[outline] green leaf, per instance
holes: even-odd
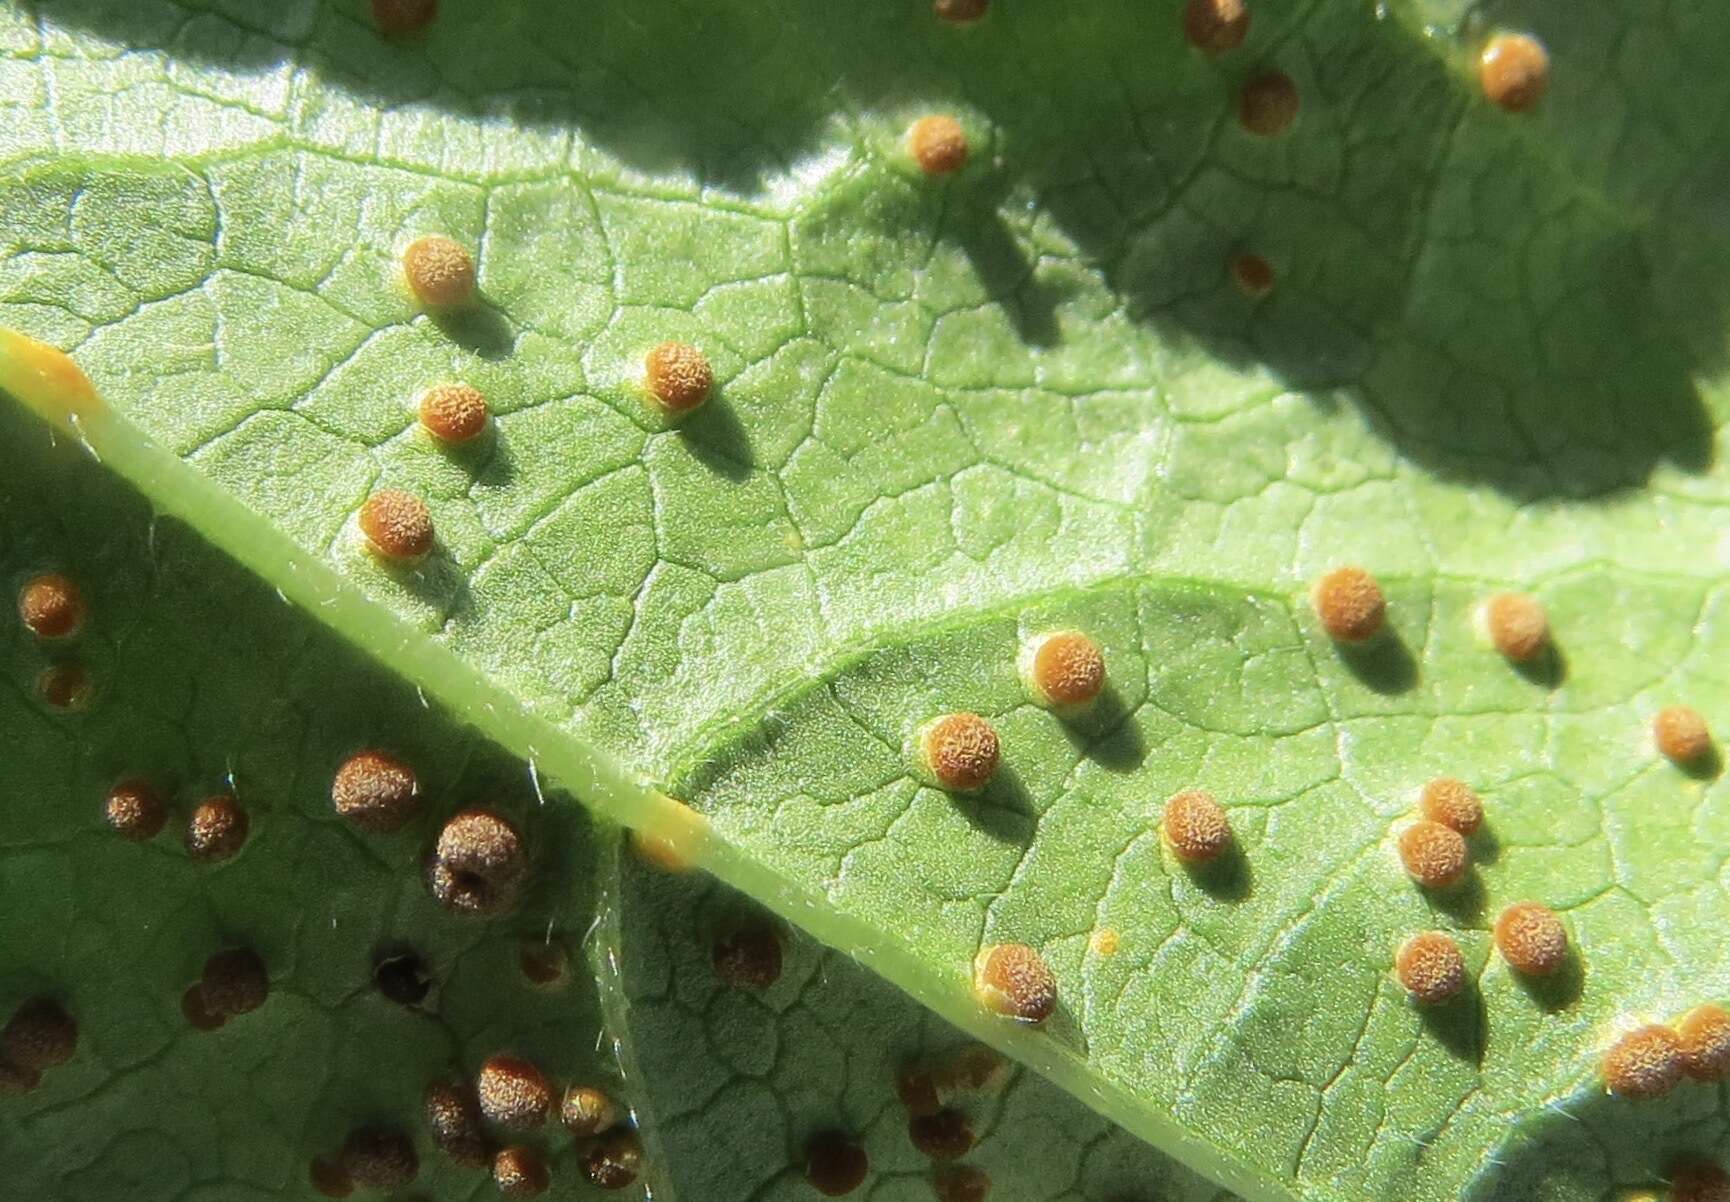
[[[1591,1198],[1664,1179],[1672,1160],[1724,1142],[1714,1091],[1691,1084],[1650,1105],[1602,1097],[1596,1060],[1623,1026],[1724,995],[1721,784],[1658,760],[1647,733],[1657,707],[1685,700],[1724,725],[1721,612],[1725,313],[1730,14],[1710,0],[1682,0],[1658,17],[1584,0],[1564,17],[1536,3],[1259,4],[1244,46],[1211,60],[1185,47],[1176,4],[1010,5],[961,30],[912,3],[827,8],[453,3],[419,39],[380,41],[351,6],[46,4],[1,18],[6,320],[75,353],[106,402],[80,401],[73,427],[108,462],[293,598],[607,816],[649,831],[1201,1172],[1254,1199]],[[1424,780],[1466,777],[1490,807],[1468,892],[1427,900],[1402,876],[1391,845]],[[1104,646],[1114,700],[1071,723],[1029,705],[1014,668],[1024,638],[1057,625],[1082,627]],[[997,721],[1009,770],[979,799],[921,787],[906,743],[934,713],[971,708]],[[983,942],[1034,943],[1058,972],[1062,1006],[1044,1031],[1008,1030],[973,1003],[968,968]],[[1233,875],[1198,881],[1160,849],[1155,822],[1172,789],[1206,786],[1228,804],[1242,853]],[[1339,652],[1318,632],[1305,593],[1317,574],[1345,561],[1367,565],[1388,589],[1392,633],[1366,653]],[[1565,913],[1579,975],[1525,989],[1489,949],[1494,914],[1529,895]],[[1449,1013],[1419,1014],[1386,976],[1399,940],[1426,925],[1457,931],[1477,988]],[[1533,114],[1501,113],[1477,95],[1471,58],[1494,25],[1545,38],[1553,87]],[[397,254],[425,232],[478,247],[480,301],[457,316],[420,313],[398,283]],[[363,550],[353,515],[383,485],[427,496],[441,544],[417,570],[384,570]],[[672,428],[642,404],[641,356],[668,337],[701,345],[717,370],[717,396]],[[1522,673],[1481,645],[1473,612],[1498,589],[1533,591],[1550,610],[1558,655]],[[434,447],[411,418],[420,392],[450,377],[481,386],[499,416],[487,441],[459,453]],[[901,145],[909,121],[932,110],[959,116],[975,153],[954,178],[923,179]],[[1288,133],[1254,137],[1234,117],[1244,84],[1270,69],[1291,77],[1302,108]],[[0,384],[66,421],[67,388],[36,374],[55,361],[8,340]],[[1254,300],[1230,283],[1234,254],[1265,256],[1275,284]]]
[[[673,1167],[682,1196],[721,1202],[814,1197],[803,1173],[805,1146],[814,1132],[842,1131],[857,1139],[869,1158],[874,1197],[929,1199],[935,1166],[910,1140],[912,1114],[897,1092],[903,1078],[931,1081],[929,1101],[963,1117],[975,1141],[962,1162],[988,1174],[993,1196],[1029,1199],[1166,1199],[1170,1202],[1222,1202],[1227,1196],[1015,1063],[962,1036],[844,955],[783,928],[746,898],[698,874],[675,875],[645,867],[635,856],[615,857],[619,904],[613,927],[629,1032],[635,1051],[639,1111],[656,1162]],[[742,930],[772,932],[783,946],[779,978],[761,989],[728,987],[712,966],[714,943]]]
[[[313,1160],[335,1160],[352,1130],[374,1127],[404,1134],[418,1146],[418,1187],[455,1198],[482,1174],[441,1156],[426,1133],[421,1094],[432,1080],[471,1078],[485,1058],[501,1051],[531,1058],[553,1079],[621,1091],[622,1079],[602,1039],[602,1000],[582,947],[602,896],[602,850],[582,809],[555,794],[543,800],[526,768],[418,698],[412,686],[380,670],[173,520],[157,520],[148,504],[65,442],[50,449],[45,428],[8,404],[0,413],[9,474],[0,483],[0,577],[14,583],[54,570],[80,583],[88,615],[77,637],[48,645],[9,623],[0,709],[0,1015],[35,997],[51,998],[77,1022],[77,1053],[19,1096],[0,1096],[0,1162],[10,1196],[35,1199],[238,1200],[317,1197],[308,1182]],[[421,857],[451,813],[479,804],[517,822],[537,869],[520,905],[503,918],[473,919],[445,913],[421,882]],[[332,776],[351,754],[381,746],[414,768],[421,796],[420,813],[396,834],[362,834],[331,807]],[[265,1002],[210,1032],[194,1028],[182,1006],[211,956],[234,947],[254,951],[270,976]],[[198,862],[181,847],[188,813],[206,795],[231,793],[249,815],[245,846],[221,863]],[[143,843],[124,839],[104,822],[104,797],[123,780],[144,780],[167,804],[166,826]],[[563,1196],[600,1197],[583,1179],[584,1142],[540,1132],[525,1141],[546,1151]],[[70,667],[85,674],[87,697],[72,709],[49,704],[38,684],[42,673]],[[377,967],[419,959],[425,993],[387,996]],[[570,960],[561,981],[536,985],[519,967],[523,948]]]

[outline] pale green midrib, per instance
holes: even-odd
[[[688,812],[613,757],[542,721],[439,643],[425,639],[208,477],[155,443],[112,410],[100,404],[70,426],[88,450],[160,508],[188,525],[344,639],[424,690],[507,751],[525,758],[601,815],[635,830],[662,829]],[[1213,1144],[1148,1109],[1130,1091],[1096,1077],[1078,1057],[1031,1029],[1014,1026],[980,1010],[965,979],[934,980],[928,966],[880,929],[832,908],[824,895],[756,861],[741,848],[716,836],[702,839],[693,863],[770,907],[826,945],[845,951],[940,1017],[1037,1071],[1102,1115],[1250,1202],[1304,1202],[1285,1182],[1246,1167]],[[26,406],[56,428],[67,429],[68,416],[52,397],[39,396]]]
[[[604,1035],[614,1041],[614,1053],[645,1152],[644,1174],[650,1198],[657,1202],[681,1202],[671,1174],[662,1169],[659,1116],[652,1104],[652,1091],[637,1084],[644,1076],[637,1053],[630,1013],[630,997],[623,980],[623,939],[622,935],[623,875],[620,865],[623,839],[620,830],[597,822],[593,834],[603,847],[594,862],[599,881],[595,926],[589,938],[587,958],[598,988]]]

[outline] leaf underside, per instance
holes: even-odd
[[[354,3],[37,3],[0,9],[0,320],[74,354],[106,406],[78,429],[98,455],[382,664],[616,822],[659,829],[680,798],[699,863],[1212,1181],[1255,1199],[1594,1198],[1663,1181],[1678,1155],[1711,1156],[1725,1141],[1720,1087],[1689,1084],[1652,1104],[1605,1097],[1596,1062],[1619,1030],[1728,995],[1722,779],[1657,757],[1650,717],[1675,701],[1729,724],[1720,441],[1730,249],[1730,13],[1711,0],[1678,0],[1656,15],[1614,3],[1260,3],[1243,46],[1211,60],[1185,46],[1178,4],[999,5],[978,26],[949,28],[916,1],[851,6],[446,4],[424,35],[381,40]],[[814,1014],[857,997],[871,1021],[935,1024],[885,984],[820,987],[858,969],[808,943],[790,958],[784,1005],[717,1011],[669,929],[732,895],[623,865],[613,922],[625,998],[643,1020],[645,1140],[704,1197],[794,1194],[813,1070],[848,1047]],[[1444,773],[1471,781],[1490,813],[1464,889],[1428,897],[1406,880],[1392,846],[1422,783]],[[982,794],[956,798],[920,782],[907,746],[922,721],[958,709],[985,714],[1003,737],[1004,769]],[[1041,1030],[1006,1029],[970,999],[973,953],[1006,940],[1035,945],[1059,975],[1060,1009]],[[1028,637],[1081,628],[1104,648],[1110,689],[1087,713],[1063,717],[1030,704],[1015,664]],[[1497,27],[1532,30],[1551,51],[1551,91],[1532,114],[1502,113],[1477,95],[1472,54]],[[1347,561],[1372,569],[1388,594],[1391,631],[1366,650],[1336,649],[1310,614],[1308,583]],[[401,248],[433,231],[477,249],[479,300],[455,315],[420,312],[398,281]],[[1563,914],[1577,957],[1559,980],[1522,983],[1491,948],[1493,916],[1526,897]],[[384,569],[363,550],[353,515],[382,486],[426,496],[440,544],[415,570]],[[1164,799],[1199,785],[1228,806],[1240,854],[1213,873],[1185,870],[1157,835]],[[1421,1013],[1388,974],[1397,943],[1429,927],[1456,933],[1474,981],[1463,1001]],[[643,404],[642,353],[665,338],[698,344],[716,368],[716,396],[676,426]],[[1535,669],[1511,668],[1475,627],[1483,598],[1512,588],[1544,602],[1556,643]],[[414,422],[418,395],[447,378],[481,387],[497,419],[477,446],[442,450]],[[911,119],[956,114],[973,150],[955,177],[923,178],[901,144]],[[1256,137],[1236,117],[1243,84],[1272,69],[1293,80],[1302,106],[1288,132]],[[554,804],[576,862],[548,865],[547,904],[593,913],[582,822]],[[736,1176],[700,1151],[735,1117],[776,1154]],[[882,1066],[917,1049],[871,1042],[856,1055],[877,1107],[822,1120],[889,1123]],[[1061,1113],[1050,1088],[1020,1069],[995,1114]],[[167,608],[284,623],[269,593],[223,608],[184,591]],[[411,869],[418,844],[366,886],[430,908]],[[1263,255],[1276,282],[1258,299],[1232,285],[1236,254]],[[1115,1197],[1119,1181],[1082,1173],[1027,1196]],[[664,1079],[685,1064],[754,1083],[707,1094]],[[30,405],[54,409],[15,350],[0,372]],[[885,1182],[917,1182],[905,1147],[871,1143]],[[168,892],[207,925],[217,900],[188,876]],[[46,898],[77,860],[9,874]],[[1109,1123],[1072,1118],[1077,1147],[1120,1147]],[[116,710],[129,749],[171,736]],[[26,826],[6,844],[36,855],[65,835]],[[24,635],[14,725],[34,722]],[[303,787],[309,827],[356,854]],[[211,656],[184,615],[162,618],[204,665]],[[371,735],[413,707],[356,707]],[[245,672],[210,668],[225,690],[254,687]],[[599,1018],[561,1054],[588,1055]]]

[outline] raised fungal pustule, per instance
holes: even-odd
[[[80,630],[85,620],[86,606],[81,592],[72,579],[60,573],[48,573],[31,578],[20,590],[17,605],[20,621],[37,639],[52,640],[70,638]]]
[[[137,777],[118,782],[104,799],[103,818],[120,837],[136,842],[147,841],[160,833],[167,821],[168,809],[161,796],[149,782]]]
[[[560,1101],[559,1120],[571,1135],[578,1138],[592,1137],[612,1128],[620,1120],[620,1107],[609,1094],[597,1087],[585,1085],[570,1085]]]
[[[967,1155],[974,1147],[975,1137],[972,1125],[965,1113],[953,1108],[940,1108],[932,1113],[912,1115],[908,1123],[908,1137],[914,1148],[927,1158],[938,1161],[957,1160]]]
[[[1681,1081],[1684,1074],[1684,1058],[1680,1040],[1672,1028],[1659,1024],[1648,1024],[1623,1034],[1605,1053],[1602,1062],[1602,1074],[1606,1088],[1619,1096],[1636,1099],[1651,1099],[1667,1093]]]
[[[1717,1164],[1698,1160],[1679,1163],[1671,1172],[1668,1197],[1670,1202],[1730,1202],[1730,1174]]]
[[[512,1130],[527,1131],[541,1127],[549,1116],[553,1103],[553,1090],[542,1072],[532,1061],[516,1056],[499,1054],[488,1058],[482,1065],[476,1077],[475,1090],[482,1114],[488,1121]]]
[[[970,150],[966,132],[958,120],[948,114],[930,114],[917,119],[909,128],[906,140],[909,155],[924,174],[934,176],[950,174],[960,170],[968,161]]]
[[[596,1139],[583,1158],[584,1171],[590,1183],[602,1189],[613,1190],[626,1188],[636,1181],[641,1171],[642,1157],[641,1142],[634,1131],[623,1127],[616,1127]]]
[[[1730,1079],[1730,1013],[1716,1003],[1705,1003],[1689,1011],[1677,1021],[1676,1030],[1682,1051],[1684,1071],[1697,1081],[1714,1082]]]
[[[495,1184],[501,1197],[509,1199],[534,1198],[546,1192],[551,1182],[550,1173],[544,1156],[536,1149],[521,1144],[501,1148],[493,1158],[492,1169]]]
[[[919,759],[924,770],[940,787],[953,792],[968,792],[984,787],[996,773],[1000,756],[1000,742],[996,731],[986,719],[970,711],[940,715],[923,726],[916,739]]]
[[[332,804],[338,814],[360,830],[375,833],[393,833],[401,828],[418,813],[420,797],[416,775],[407,764],[383,751],[369,748],[345,760],[334,775],[331,788]]]
[[[782,976],[783,952],[779,932],[767,921],[755,920],[738,923],[718,935],[712,946],[711,961],[717,977],[722,983],[732,988],[762,990],[771,986]]]
[[[337,1161],[345,1177],[354,1187],[386,1193],[406,1187],[414,1181],[419,1171],[419,1160],[412,1140],[400,1130],[383,1127],[361,1127],[351,1132],[343,1142]]]
[[[513,907],[528,870],[527,856],[520,833],[512,823],[490,810],[477,808],[461,811],[445,821],[426,866],[427,885],[437,900],[454,913],[478,916],[498,915]]]
[[[1525,112],[1534,108],[1547,92],[1550,68],[1548,54],[1542,42],[1526,33],[1499,33],[1488,39],[1479,54],[1478,77],[1482,93],[1489,102],[1509,112]]]
[[[1164,840],[1180,860],[1192,864],[1204,864],[1217,859],[1232,846],[1233,836],[1228,814],[1209,791],[1193,788],[1183,790],[1169,798],[1162,813],[1161,830]]]
[[[421,498],[403,490],[385,489],[374,493],[362,504],[357,521],[369,547],[386,562],[411,563],[423,558],[433,547],[435,536],[430,510]]]
[[[1497,918],[1494,928],[1495,943],[1503,958],[1514,971],[1525,975],[1544,976],[1555,973],[1565,965],[1569,956],[1569,942],[1566,929],[1559,917],[1547,907],[1535,901],[1522,901],[1509,906]]]
[[[651,403],[668,416],[680,416],[695,410],[707,401],[714,386],[713,370],[707,357],[700,349],[690,344],[676,341],[664,341],[651,348],[644,357],[644,385]]]
[[[238,854],[246,842],[251,824],[246,810],[232,794],[216,794],[206,798],[195,806],[188,818],[184,834],[184,845],[189,856],[195,860],[211,863],[221,862]]]
[[[444,1155],[457,1164],[473,1168],[483,1167],[489,1163],[488,1146],[479,1102],[472,1084],[452,1079],[429,1082],[423,1093],[422,1105],[426,1128],[434,1146]]]
[[[1489,598],[1484,605],[1484,622],[1493,645],[1507,659],[1516,663],[1528,663],[1538,658],[1548,648],[1550,633],[1547,611],[1537,599],[1527,594],[1515,593],[1500,593]]]
[[[1106,667],[1103,653],[1097,642],[1082,632],[1072,630],[1049,633],[1030,640],[1022,649],[1020,669],[1030,693],[1040,704],[1060,709],[1083,706],[1097,698],[1106,684]]]
[[[1450,828],[1463,836],[1470,836],[1478,831],[1484,820],[1483,804],[1477,793],[1463,781],[1452,777],[1438,777],[1427,783],[1420,792],[1420,810],[1424,818]]]
[[[489,408],[484,395],[476,388],[466,383],[436,385],[423,394],[418,407],[418,418],[423,428],[442,444],[459,445],[470,442],[486,430],[489,416]]]
[[[1423,1005],[1435,1005],[1450,1000],[1461,992],[1467,980],[1465,961],[1456,941],[1445,932],[1431,931],[1414,935],[1401,944],[1396,954],[1395,965],[1396,976],[1414,1001]]]
[[[1469,866],[1468,850],[1464,839],[1457,830],[1428,819],[1420,819],[1406,827],[1398,837],[1398,848],[1401,861],[1407,873],[1415,883],[1427,889],[1447,889],[1462,880]]]
[[[1239,94],[1238,117],[1242,129],[1255,137],[1270,138],[1282,135],[1290,129],[1298,116],[1300,100],[1296,85],[1289,76],[1279,70],[1269,70],[1256,75],[1244,84]]]
[[[1662,708],[1654,717],[1652,725],[1654,743],[1659,751],[1673,762],[1684,765],[1704,760],[1713,748],[1711,732],[1704,717],[1698,710],[1686,705],[1674,704]]]
[[[198,986],[207,1012],[224,1020],[248,1013],[264,1005],[270,993],[269,973],[262,959],[251,948],[230,948],[212,955],[204,965]]]
[[[869,1171],[869,1158],[864,1148],[853,1138],[842,1131],[830,1129],[818,1132],[809,1138],[805,1147],[805,1179],[818,1193],[828,1197],[841,1197],[852,1193],[862,1185]]]
[[[431,968],[420,954],[411,950],[394,950],[376,957],[373,972],[373,983],[378,992],[388,1000],[398,1005],[408,1007],[418,1006],[425,1001],[431,989],[433,981]]]
[[[1261,255],[1247,252],[1234,255],[1230,260],[1228,270],[1234,284],[1243,295],[1253,300],[1265,297],[1272,291],[1275,281],[1274,269],[1268,260]]]
[[[1248,33],[1251,16],[1246,0],[1188,0],[1183,13],[1183,25],[1186,38],[1191,46],[1210,57],[1220,55],[1240,47]]]
[[[1364,569],[1354,566],[1345,566],[1328,571],[1317,579],[1311,590],[1312,604],[1324,630],[1335,641],[1349,644],[1366,642],[1380,633],[1385,621],[1386,601],[1378,582]]]
[[[1026,944],[1007,943],[988,946],[977,954],[974,966],[974,993],[983,1005],[992,1012],[1029,1024],[1040,1024],[1055,1010],[1058,998],[1058,987],[1055,975],[1038,951]]]
[[[79,1038],[78,1023],[60,1001],[47,997],[33,997],[19,1004],[0,1030],[0,1094],[26,1092],[36,1087],[44,1074],[67,1063],[76,1054]]]
[[[451,238],[441,235],[429,235],[417,239],[404,250],[402,257],[403,274],[410,290],[421,303],[431,308],[446,309],[467,305],[473,298],[476,285],[476,268],[470,252]]]
[[[380,33],[389,36],[401,36],[419,32],[428,26],[438,16],[439,0],[371,0],[371,12],[374,24]]]

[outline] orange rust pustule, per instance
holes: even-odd
[[[216,953],[206,961],[201,976],[200,987],[205,1004],[210,1011],[226,1019],[258,1009],[268,999],[270,987],[268,971],[262,959],[250,948],[233,948]]]
[[[89,671],[81,661],[70,659],[54,663],[43,669],[37,679],[37,691],[43,702],[53,709],[64,711],[81,709],[89,702],[93,689]]]
[[[340,766],[333,779],[331,790],[332,804],[339,815],[359,829],[373,833],[390,833],[399,830],[415,816],[421,806],[416,774],[407,764],[383,751],[368,749],[353,755]]]
[[[1653,719],[1654,741],[1661,753],[1674,762],[1681,764],[1696,762],[1706,757],[1712,749],[1712,736],[1704,717],[1694,708],[1684,705],[1671,705],[1659,711]]]
[[[1669,1027],[1650,1023],[1624,1035],[1605,1053],[1601,1067],[1606,1088],[1619,1096],[1636,1099],[1651,1099],[1667,1093],[1680,1082],[1684,1074],[1684,1057],[1680,1039]]]
[[[1381,632],[1385,621],[1386,601],[1378,582],[1364,569],[1354,566],[1344,566],[1327,572],[1317,580],[1312,590],[1312,603],[1323,626],[1331,638],[1344,643],[1359,643],[1369,640]]]
[[[1443,889],[1458,883],[1464,876],[1469,865],[1469,855],[1464,839],[1457,831],[1438,822],[1422,819],[1412,824],[1401,833],[1398,844],[1402,864],[1410,877],[1424,888]]]
[[[1482,825],[1484,813],[1481,799],[1471,787],[1458,779],[1450,777],[1437,777],[1423,787],[1420,797],[1420,810],[1425,818],[1450,828],[1464,836],[1474,834]]]
[[[991,1182],[987,1173],[975,1165],[950,1165],[941,1167],[934,1172],[932,1180],[934,1194],[939,1202],[984,1202],[989,1195]]]
[[[438,0],[371,0],[371,10],[374,23],[379,32],[388,36],[399,36],[417,32],[431,23],[438,15]]]
[[[1396,976],[1413,1000],[1424,1005],[1435,1005],[1446,1001],[1459,994],[1466,981],[1466,965],[1456,941],[1444,932],[1431,931],[1414,935],[1403,942],[1396,954]]]
[[[0,1032],[0,1060],[22,1070],[41,1073],[65,1064],[75,1054],[78,1040],[78,1024],[62,1004],[50,998],[38,997],[21,1002]]]
[[[562,941],[542,937],[526,939],[519,945],[518,956],[519,969],[530,984],[542,989],[555,989],[569,982],[570,954]]]
[[[560,1103],[560,1121],[574,1137],[583,1138],[595,1136],[613,1127],[620,1117],[620,1110],[614,1099],[601,1089],[592,1086],[572,1085],[566,1091]]]
[[[919,739],[921,755],[929,772],[944,789],[963,792],[979,789],[989,782],[997,770],[1000,754],[1000,743],[994,728],[981,716],[966,711],[940,716],[925,727]]]
[[[641,1170],[642,1149],[640,1141],[634,1130],[617,1127],[599,1137],[584,1159],[584,1171],[591,1183],[602,1189],[613,1190],[625,1188],[635,1182]]]
[[[411,1140],[400,1132],[388,1129],[368,1127],[355,1130],[346,1138],[339,1155],[339,1163],[355,1186],[382,1192],[403,1188],[412,1182],[418,1173],[418,1158]]]
[[[980,952],[975,961],[975,992],[985,1006],[994,1012],[1028,1024],[1040,1024],[1055,1010],[1058,998],[1058,984],[1054,973],[1036,950],[1026,944],[1007,943],[989,946]]]
[[[911,125],[907,134],[907,151],[924,174],[934,176],[954,173],[966,165],[970,150],[965,130],[954,117],[944,114],[931,114],[920,118]]]
[[[494,1180],[501,1197],[513,1199],[538,1197],[549,1189],[551,1177],[545,1158],[535,1149],[520,1145],[504,1147],[494,1157],[492,1167]]]
[[[354,1185],[348,1173],[338,1160],[325,1157],[314,1157],[309,1164],[308,1174],[310,1187],[324,1198],[346,1198],[353,1193]]]
[[[1492,643],[1505,658],[1517,663],[1528,663],[1538,658],[1548,646],[1550,634],[1548,617],[1542,603],[1528,594],[1502,593],[1491,596],[1485,605],[1484,617]]]
[[[65,575],[50,573],[38,576],[27,582],[20,591],[18,602],[19,617],[26,628],[38,638],[49,640],[67,638],[77,633],[85,619],[86,607],[82,594],[75,582]]]
[[[206,1032],[217,1030],[226,1024],[226,1018],[211,1008],[205,999],[201,983],[195,982],[183,992],[180,1003],[182,1014],[195,1030]]]
[[[218,794],[206,798],[196,806],[189,817],[184,836],[184,844],[187,852],[194,860],[211,863],[227,860],[237,854],[245,844],[250,830],[250,820],[245,810],[231,794]]]
[[[1243,295],[1252,299],[1262,298],[1272,291],[1275,281],[1275,274],[1271,263],[1262,255],[1251,253],[1239,253],[1230,260],[1229,271],[1234,283]]]
[[[834,1129],[815,1133],[807,1142],[805,1149],[805,1177],[815,1190],[824,1196],[837,1197],[850,1194],[862,1184],[869,1171],[869,1160],[863,1147],[846,1133]]]
[[[645,381],[650,397],[665,412],[671,415],[682,415],[699,407],[708,399],[714,384],[713,370],[705,354],[694,345],[673,341],[665,341],[653,347],[645,356]]]
[[[1505,33],[1491,37],[1479,55],[1479,82],[1485,97],[1492,103],[1509,112],[1525,112],[1535,107],[1547,90],[1549,78],[1549,56],[1542,43],[1528,34]]]
[[[0,1096],[17,1095],[30,1092],[40,1085],[42,1075],[39,1071],[25,1068],[0,1059]]]
[[[465,247],[444,235],[429,235],[417,239],[405,249],[402,259],[404,276],[412,292],[423,304],[438,308],[447,308],[467,304],[473,297],[476,284],[476,269],[472,255]]]
[[[1039,699],[1052,706],[1081,706],[1093,701],[1104,688],[1106,669],[1103,654],[1098,644],[1085,634],[1075,631],[1061,631],[1045,636],[1039,640],[1031,658],[1031,683]]]
[[[104,802],[104,819],[115,832],[128,840],[139,842],[151,839],[163,829],[167,818],[167,807],[159,793],[146,781],[134,778],[119,782],[111,789]]]
[[[490,1121],[514,1130],[532,1130],[544,1124],[552,1108],[553,1097],[551,1088],[538,1066],[523,1058],[507,1055],[493,1055],[483,1063],[476,1079],[476,1093],[482,1113]]]
[[[429,1084],[423,1094],[423,1115],[434,1145],[444,1154],[458,1164],[476,1168],[486,1166],[490,1157],[482,1125],[482,1114],[474,1089],[465,1083],[439,1079]]]
[[[1240,92],[1238,106],[1239,121],[1245,131],[1257,137],[1273,137],[1285,133],[1295,121],[1300,107],[1300,98],[1295,84],[1286,73],[1275,70],[1261,73],[1248,81]]]
[[[1184,11],[1183,23],[1186,39],[1194,48],[1211,57],[1233,50],[1242,44],[1248,32],[1250,16],[1245,0],[1189,0]]]
[[[424,957],[413,951],[398,951],[378,958],[374,964],[373,975],[374,985],[388,1001],[407,1007],[420,1005],[429,993],[433,980],[431,970]]]
[[[943,1108],[931,1114],[913,1116],[908,1123],[908,1136],[916,1150],[928,1158],[939,1161],[958,1160],[972,1150],[975,1143],[975,1135],[971,1124],[966,1115],[954,1108]]]
[[[1681,1164],[1672,1171],[1669,1194],[1670,1202],[1730,1202],[1730,1174],[1715,1163],[1698,1161]]]
[[[370,495],[359,510],[358,524],[370,547],[381,557],[389,561],[406,562],[417,560],[427,554],[433,547],[435,535],[431,514],[424,500],[413,494],[397,489],[384,489]]]
[[[419,422],[428,432],[441,442],[452,445],[467,443],[481,434],[487,428],[489,409],[485,396],[476,388],[465,383],[438,385],[428,390],[421,399],[418,410]]]
[[[1185,789],[1174,795],[1166,802],[1161,819],[1161,830],[1165,840],[1179,859],[1192,864],[1206,863],[1216,859],[1231,847],[1234,838],[1226,810],[1206,789]]]
[[[913,1115],[934,1114],[942,1105],[933,1073],[926,1067],[919,1065],[906,1065],[899,1070],[896,1077],[897,1095],[903,1106]]]
[[[1678,1020],[1676,1028],[1683,1056],[1684,1071],[1695,1080],[1714,1082],[1730,1079],[1730,1013],[1717,1003],[1706,1003],[1689,1011]]]
[[[718,979],[724,984],[734,988],[761,990],[772,986],[781,976],[783,965],[783,951],[779,936],[773,927],[764,922],[752,922],[739,925],[717,937],[712,948],[712,963]]]
[[[1569,943],[1566,930],[1558,916],[1547,907],[1533,901],[1524,901],[1508,906],[1497,919],[1494,930],[1495,942],[1504,959],[1512,969],[1523,974],[1540,976],[1554,973],[1563,966],[1569,956]]]
[[[452,912],[471,915],[490,915],[504,912],[514,905],[529,864],[518,829],[498,815],[483,809],[469,809],[452,816],[443,826],[427,868],[427,882],[436,899]]]
[[[986,16],[989,6],[989,0],[933,0],[933,12],[939,18],[952,24],[963,25],[975,23]]]

